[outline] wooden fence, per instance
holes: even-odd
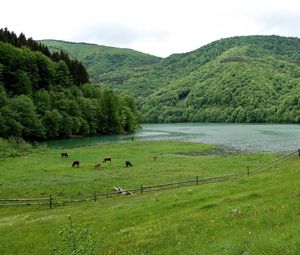
[[[188,180],[184,181],[161,184],[151,185],[142,185],[138,188],[128,189],[127,192],[137,192],[142,195],[147,192],[151,192],[190,186],[201,185],[205,184],[221,182],[233,179],[242,176],[248,176],[251,174],[256,174],[264,172],[292,158],[293,154],[299,153],[299,159],[300,157],[300,150],[298,150],[285,155],[274,160],[268,163],[254,169],[250,170],[249,166],[244,172],[206,178],[200,178],[197,176],[192,180]],[[65,197],[55,196],[49,195],[49,197],[39,198],[6,198],[0,199],[0,207],[13,206],[45,205],[47,205],[51,208],[56,205],[61,205],[71,203],[91,201],[97,201],[106,198],[110,198],[122,195],[117,191],[109,193],[97,193],[95,192],[89,195],[81,196],[75,196]]]

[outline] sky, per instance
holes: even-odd
[[[295,37],[300,37],[300,0],[294,0],[154,0],[1,0],[1,8],[0,23],[2,28],[6,27],[17,34],[22,33],[36,40],[49,39],[91,43],[124,48],[129,48],[161,57],[166,57],[174,53],[182,53],[194,50],[213,41],[228,37],[244,35],[275,35]]]

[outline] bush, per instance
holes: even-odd
[[[8,139],[6,139],[0,138],[0,156],[3,157],[13,157],[18,156],[25,155],[32,151],[32,145],[26,142],[21,138],[16,138],[12,137]]]
[[[83,224],[75,225],[70,215],[68,218],[68,224],[60,230],[59,234],[60,238],[64,244],[65,248],[62,250],[57,250],[55,247],[52,251],[52,254],[56,254],[60,255],[64,254],[83,255],[90,255],[94,254],[96,241],[94,239],[93,235],[90,230],[90,226],[86,224]]]

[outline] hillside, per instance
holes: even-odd
[[[262,122],[285,123],[300,123],[300,105],[298,99],[300,95],[300,39],[275,36],[245,36],[223,39],[216,41],[191,52],[183,54],[175,54],[152,64],[112,70],[107,69],[107,72],[98,72],[97,81],[116,91],[125,92],[137,98],[139,107],[144,115],[146,122],[195,122],[199,121],[212,122]],[[70,51],[67,47],[65,50]]]
[[[63,51],[68,53],[73,59],[77,59],[83,63],[89,72],[90,78],[92,82],[100,82],[99,76],[103,74],[108,72],[126,68],[132,68],[145,65],[154,64],[160,61],[160,58],[129,49],[124,49],[93,44],[68,42],[55,40],[41,40],[40,42],[46,45],[52,51]]]

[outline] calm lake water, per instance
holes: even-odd
[[[181,123],[179,124],[143,124],[141,130],[133,134],[127,135],[119,135],[95,137],[75,138],[62,140],[58,140],[47,142],[48,146],[53,147],[62,147],[66,148],[71,147],[95,145],[101,143],[113,143],[132,140],[132,136],[136,140],[171,140],[197,142],[221,145],[225,147],[241,151],[262,152],[286,152],[296,150],[300,147],[300,125],[263,124],[235,124],[189,123]]]

